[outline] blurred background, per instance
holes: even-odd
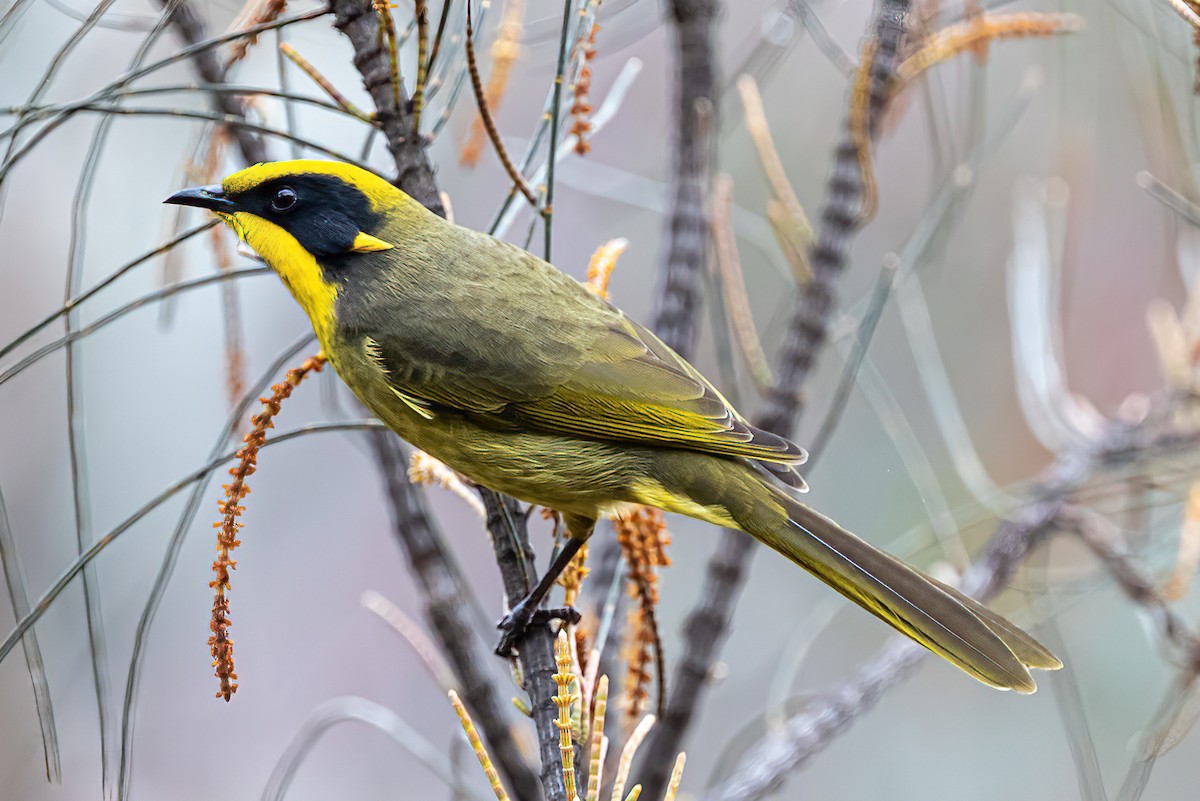
[[[876,154],[879,213],[855,240],[831,345],[822,353],[796,439],[809,444],[827,415],[857,328],[886,263],[899,269],[841,420],[809,479],[809,502],[859,534],[929,570],[963,569],[998,527],[1046,490],[1038,476],[1087,460],[1096,424],[1139,421],[1170,397],[1186,432],[1187,377],[1164,378],[1165,333],[1156,341],[1146,318],[1185,308],[1197,263],[1195,49],[1188,24],[1163,0],[1001,4],[928,1],[913,9],[912,30],[937,30],[977,13],[1074,12],[1082,31],[1002,41],[936,65],[901,92],[885,117]],[[360,433],[319,433],[265,449],[252,481],[232,598],[240,690],[229,705],[216,699],[207,641],[210,569],[222,478],[207,480],[146,635],[131,729],[129,795],[143,799],[253,798],[322,704],[355,695],[392,711],[444,756],[453,752],[471,798],[490,792],[443,694],[409,646],[359,601],[373,589],[419,620],[423,604],[394,536],[381,480]],[[923,798],[1183,797],[1194,793],[1200,740],[1186,736],[1196,702],[1187,693],[1169,705],[1181,713],[1150,774],[1144,756],[1182,669],[1145,604],[1133,604],[1077,539],[1058,535],[1033,554],[993,606],[1044,639],[1068,664],[1029,698],[993,692],[932,659],[783,784],[781,796]],[[0,593],[4,634],[77,557],[77,525],[91,544],[228,445],[231,285],[247,389],[309,329],[303,314],[272,273],[188,289],[138,308],[77,341],[72,354],[81,492],[73,487],[65,350],[21,362],[65,334],[61,318],[0,357],[0,487],[11,535],[4,554],[8,583],[19,570],[27,602]],[[160,202],[195,179],[210,122],[182,116],[75,114],[40,139],[41,121],[12,134],[21,109],[84,100],[129,71],[162,9],[139,0],[5,0],[0,17],[0,106],[5,106],[0,219],[0,347],[15,340],[83,290],[205,218]],[[785,173],[814,221],[848,112],[852,71],[874,12],[867,2],[729,0],[716,27],[720,95],[716,165],[732,179],[732,223],[757,332],[771,363],[786,330],[797,282],[766,217],[771,188],[748,131],[737,76],[754,76]],[[590,98],[598,121],[589,153],[561,159],[554,199],[554,263],[582,280],[592,251],[612,237],[629,240],[611,280],[611,298],[637,320],[650,321],[663,243],[671,151],[673,34],[658,0],[607,0],[598,9]],[[96,558],[91,600],[104,633],[101,659],[108,737],[102,737],[83,592],[76,578],[35,625],[61,756],[61,784],[47,783],[42,732],[25,650],[15,647],[0,666],[0,799],[101,798],[103,762],[115,766],[134,637],[192,486],[152,507]],[[717,669],[688,739],[682,797],[703,798],[726,777],[744,749],[817,692],[839,684],[887,640],[888,630],[773,553],[757,553]],[[1185,448],[1116,473],[1097,470],[1078,500],[1118,528],[1145,573],[1164,582],[1177,568],[1195,465]],[[369,725],[333,725],[305,754],[287,791],[290,798],[450,798],[451,788],[411,749]],[[470,87],[454,89],[464,63],[460,39],[446,51],[444,82],[429,101],[430,156],[458,223],[487,230],[511,185],[487,145],[474,168],[459,160],[477,112]],[[346,40],[321,16],[264,34],[225,80],[289,92],[325,99],[308,76],[276,55],[287,41],[360,108],[372,109]],[[556,67],[562,4],[530,0],[497,122],[511,153],[531,144]],[[671,567],[661,570],[659,614],[669,678],[719,530],[671,516]],[[477,635],[490,647],[504,600],[487,534],[470,506],[435,486],[428,499],[479,602]],[[249,100],[252,119],[392,173],[391,156],[360,119],[264,95]],[[135,268],[78,308],[76,329],[170,283],[213,275],[222,268],[205,233]],[[723,285],[708,280],[695,363],[751,416],[762,403],[716,302]],[[360,415],[330,369],[298,388],[278,417],[278,431]],[[127,98],[126,107],[211,113],[206,94],[181,91]],[[235,0],[190,3],[212,36],[225,31],[243,9]],[[196,66],[185,58],[137,79],[135,87],[196,85]],[[478,28],[485,77],[505,2],[492,2]],[[177,53],[185,44],[170,25],[148,44],[145,65]],[[270,159],[330,154],[266,136]],[[532,225],[525,207],[500,233],[523,245]],[[84,196],[76,197],[100,122],[108,123]],[[535,517],[531,534],[543,565],[552,543],[548,524]],[[1196,597],[1183,589],[1172,608],[1184,621],[1195,617]],[[490,666],[505,698],[519,692],[498,658]],[[236,148],[225,150],[217,176],[243,166]],[[413,17],[411,1],[391,11],[401,32]],[[402,46],[402,72],[411,79],[415,39]],[[318,8],[298,1],[284,17]],[[448,30],[462,32],[459,6]],[[307,344],[284,368],[316,350]],[[86,499],[79,527],[74,497]]]

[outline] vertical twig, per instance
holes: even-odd
[[[428,35],[427,0],[415,0],[415,7],[414,14],[416,19],[418,39],[417,72],[411,104],[412,134],[415,138],[420,138],[420,124],[425,96],[426,81],[428,76],[426,59],[429,44]]]
[[[516,643],[525,689],[529,697],[532,716],[538,733],[539,754],[542,766],[541,781],[547,801],[567,801],[559,747],[556,706],[554,700],[557,688],[553,678],[556,671],[553,648],[554,638],[548,623],[530,626]],[[534,557],[527,530],[527,512],[515,500],[480,487],[480,493],[488,512],[488,527],[509,606],[514,606],[528,594],[537,580]]]
[[[672,0],[671,9],[676,49],[674,89],[675,93],[671,206],[667,222],[667,250],[660,273],[654,324],[655,334],[686,358],[690,354],[695,334],[695,309],[707,256],[710,233],[708,205],[712,180],[712,135],[716,112],[716,94],[714,73],[713,32],[717,8],[716,0]],[[645,790],[650,798],[661,798],[661,789],[647,783]]]
[[[47,781],[61,785],[61,759],[53,707],[40,646],[35,632],[31,628],[22,638],[22,646],[31,682],[41,730]],[[30,610],[25,581],[14,539],[12,534],[2,491],[0,493],[0,565],[14,616],[18,621],[27,616]]]
[[[544,230],[544,246],[543,258],[552,264],[552,222],[556,158],[558,143],[558,134],[561,112],[561,100],[567,51],[567,45],[573,0],[564,0],[562,30],[560,40],[553,94],[550,125],[550,135],[548,147],[547,178],[544,204],[542,211]]]

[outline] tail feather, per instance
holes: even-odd
[[[954,588],[931,577],[927,577],[932,582],[966,606],[992,629],[1002,636],[1006,643],[1016,656],[1029,668],[1047,670],[1057,670],[1063,668],[1063,663],[1056,656],[1027,633],[1002,616]]]
[[[750,518],[738,521],[747,532],[794,561],[851,600],[980,681],[994,687],[1030,694],[1037,689],[1028,669],[1058,669],[1062,663],[1025,632],[972,599],[866,543],[831,520],[778,491],[763,485],[788,516],[783,526],[776,515],[766,511],[776,504],[756,504]]]

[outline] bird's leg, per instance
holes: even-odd
[[[511,657],[513,646],[531,624],[547,622],[551,619],[561,619],[574,624],[580,620],[580,614],[571,607],[543,610],[538,608],[560,575],[585,541],[586,537],[569,536],[553,563],[535,588],[524,598],[499,622],[497,627],[504,632],[495,653],[504,657]]]

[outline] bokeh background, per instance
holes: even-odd
[[[1024,258],[1046,258],[1059,292],[1047,317],[1059,335],[1069,390],[1111,418],[1164,386],[1145,311],[1155,298],[1182,305],[1197,268],[1196,230],[1137,183],[1143,171],[1190,197],[1197,149],[1193,51],[1187,27],[1164,2],[1101,1],[1006,5],[988,11],[1071,11],[1085,18],[1085,30],[1062,37],[1004,42],[939,66],[893,104],[877,152],[880,214],[859,236],[839,295],[846,315],[808,390],[800,443],[817,431],[843,367],[842,355],[887,254],[901,252],[952,180],[960,182],[942,226],[895,291],[909,310],[923,296],[936,351],[907,327],[898,302],[889,302],[839,429],[809,479],[811,503],[865,537],[927,567],[960,558],[950,529],[972,555],[1056,454],[1029,425],[1013,343],[1034,301],[1009,303],[1015,266]],[[359,602],[373,588],[418,618],[422,604],[393,535],[379,476],[358,434],[318,434],[265,450],[252,483],[232,597],[241,689],[229,705],[215,699],[207,640],[210,572],[220,480],[209,482],[150,633],[136,711],[131,792],[138,799],[254,798],[312,711],[331,698],[358,695],[389,708],[445,753],[462,733],[448,703],[407,645]],[[1138,739],[1175,674],[1149,624],[1077,545],[1062,537],[1028,563],[996,605],[1061,650],[1069,670],[1040,678],[1041,692],[1029,698],[993,692],[932,660],[785,784],[780,796],[913,799],[1067,798],[1082,793],[1071,748],[1090,738],[1111,798],[1137,753]],[[85,339],[78,349],[92,538],[103,535],[167,486],[204,463],[228,416],[221,289],[215,284],[136,311]],[[745,68],[755,72],[784,167],[808,213],[815,217],[847,110],[849,80],[806,31],[796,4],[729,0],[717,26],[722,95],[717,164],[734,179],[735,223],[749,297],[767,353],[779,347],[795,285],[764,216],[769,192],[732,82]],[[612,299],[643,322],[652,315],[670,159],[672,34],[657,0],[603,3],[591,95],[600,104],[624,70],[640,69],[588,155],[561,162],[555,198],[555,264],[581,279],[593,249],[614,236],[630,240],[611,282]],[[718,673],[690,737],[683,794],[701,798],[741,746],[763,733],[763,715],[802,704],[807,692],[833,686],[885,641],[887,630],[772,553],[757,554]],[[19,648],[0,665],[0,799],[80,799],[101,797],[101,742],[81,591],[75,582],[37,625],[61,741],[62,785],[47,784],[30,679]],[[0,484],[30,599],[39,599],[76,555],[63,353],[58,351],[0,385]],[[98,115],[80,114],[51,134],[5,175],[0,233],[0,343],[6,343],[62,305],[76,187]],[[179,118],[119,117],[113,121],[83,216],[83,287],[171,237],[176,221],[161,199],[189,182],[183,170],[203,123]],[[447,798],[448,786],[395,741],[364,725],[334,726],[306,756],[288,798]],[[181,492],[128,530],[96,560],[112,714],[119,717],[135,627],[187,495]],[[22,106],[91,6],[81,0],[7,1],[0,53],[0,106]],[[54,73],[43,101],[57,104],[84,97],[122,74],[160,9],[152,3],[118,0]],[[528,6],[523,49],[497,117],[507,143],[519,153],[536,124],[554,68],[561,4],[537,1]],[[473,170],[457,160],[475,110],[467,88],[430,151],[459,223],[486,228],[509,185],[490,151]],[[308,325],[274,275],[238,280],[247,377],[257,377]],[[661,628],[669,667],[719,531],[673,516],[672,566],[662,572]],[[486,533],[471,509],[436,488],[428,496],[486,616],[499,617],[503,600]],[[1139,554],[1156,573],[1171,571],[1190,478],[1182,471],[1145,496]],[[286,38],[361,107],[369,107],[347,43],[324,18],[288,27]],[[279,417],[279,429],[359,414],[330,370],[299,389]],[[1194,795],[1200,743],[1193,735],[1160,757],[1142,798],[1175,799]],[[871,18],[869,3],[823,0],[804,7],[853,58]],[[725,322],[705,305],[697,363],[751,415],[759,401],[743,369],[721,371],[712,331]],[[355,120],[300,105],[294,123],[301,136],[357,154],[365,129]],[[162,285],[161,258],[135,270],[79,310],[84,324]],[[237,84],[277,87],[276,39],[269,34],[229,76]],[[217,270],[207,236],[189,241],[175,263],[185,278]],[[241,5],[225,0],[192,4],[214,34],[228,27]],[[1030,223],[1014,229],[1022,211],[1048,226],[1051,251],[1029,257]],[[196,83],[185,61],[155,72],[139,85]],[[0,370],[63,333],[60,321],[2,361]],[[923,8],[939,28],[972,10],[953,2]],[[208,109],[196,93],[145,99],[145,105]],[[283,104],[263,97],[253,109],[268,125],[285,127]],[[467,752],[459,757],[464,784],[486,794],[483,775]],[[949,397],[921,369],[934,353],[943,362]],[[1079,696],[1087,725],[1064,724],[1064,698]],[[1116,490],[1100,503],[1124,526],[1123,495]],[[149,52],[152,61],[181,48],[170,31]],[[293,91],[321,96],[304,75],[288,66]],[[947,429],[947,398],[952,398],[967,438]],[[523,243],[530,223],[525,210],[505,236]],[[391,159],[377,142],[368,162],[387,175]],[[539,520],[533,538],[544,559],[551,539]],[[293,156],[289,143],[267,140],[273,159]],[[493,6],[480,34],[489,43],[500,15]],[[14,613],[2,597],[0,615],[6,634]],[[411,2],[393,12],[406,23]]]

